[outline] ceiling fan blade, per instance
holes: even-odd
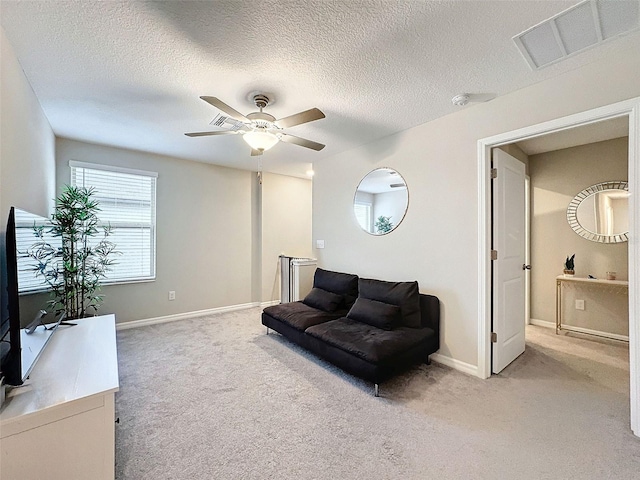
[[[185,133],[186,136],[193,137],[220,135],[238,134],[238,131],[210,131],[208,132],[199,132]]]
[[[318,151],[322,150],[326,145],[319,143],[299,137],[287,134],[282,133],[278,135],[280,135],[280,139],[285,142],[294,144],[308,148]]]
[[[298,125],[325,118],[323,112],[316,108],[313,108],[275,121],[274,124],[280,128],[286,128]]]
[[[251,149],[251,156],[258,156],[263,154],[263,150]]]
[[[222,111],[231,117],[235,119],[246,123],[250,123],[249,119],[222,101],[215,97],[207,96],[200,96],[201,99]]]

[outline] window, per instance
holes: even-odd
[[[372,221],[371,204],[365,203],[356,202],[354,205],[354,212],[357,220],[361,227],[368,232],[372,232]]]
[[[80,162],[71,161],[71,184],[80,187],[94,188],[94,197],[100,204],[99,218],[102,225],[111,225],[113,229],[110,239],[121,254],[115,257],[116,263],[108,273],[105,283],[117,283],[155,279],[155,210],[157,173],[140,171]]]
[[[48,285],[42,276],[37,276],[34,271],[38,266],[38,262],[29,257],[27,253],[38,240],[34,233],[34,226],[44,226],[43,239],[55,249],[61,248],[61,239],[52,235],[47,231],[50,224],[48,219],[16,208],[15,211],[16,242],[19,294],[45,291],[49,288]]]

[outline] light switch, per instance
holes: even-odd
[[[316,240],[316,247],[317,249],[321,249],[325,248],[325,241],[323,240]]]

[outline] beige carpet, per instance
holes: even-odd
[[[117,395],[116,469],[118,480],[175,479],[607,479],[640,479],[640,440],[629,431],[628,365],[627,348],[622,344],[559,336],[541,327],[529,327],[527,351],[500,375],[484,381],[436,364],[422,365],[381,386],[381,398],[374,398],[371,385],[348,375],[295,346],[277,334],[267,336],[259,320],[259,308],[118,332],[121,390]]]

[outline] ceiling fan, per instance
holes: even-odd
[[[200,96],[201,99],[217,108],[239,123],[239,129],[231,130],[185,133],[186,136],[194,137],[220,135],[241,134],[251,148],[251,155],[261,155],[280,141],[290,143],[319,151],[323,149],[326,145],[299,137],[284,133],[283,129],[325,118],[323,112],[316,108],[311,109],[279,119],[262,111],[270,103],[270,99],[264,94],[258,93],[253,96],[254,103],[260,111],[243,115],[217,98],[209,96]]]

